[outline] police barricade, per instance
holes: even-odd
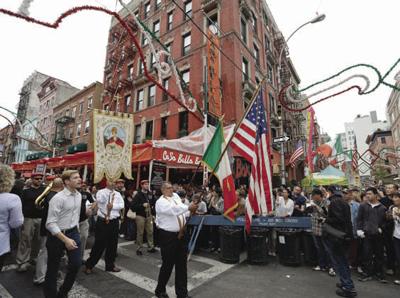
[[[289,265],[299,265],[301,262],[300,251],[300,247],[303,246],[304,250],[309,250],[309,245],[302,245],[304,242],[303,231],[309,231],[311,228],[311,217],[289,217],[285,218],[273,217],[256,217],[252,219],[251,232],[247,236],[248,262],[259,264],[266,263],[267,255],[267,236],[268,230],[274,229],[277,234],[279,259],[282,264]],[[194,216],[190,218],[188,225],[197,226],[219,226],[220,242],[221,253],[220,255],[221,261],[229,263],[235,263],[239,262],[240,251],[242,246],[245,222],[245,217],[239,217],[233,222],[222,216],[207,215],[203,216]],[[308,251],[304,251],[305,256],[311,255]],[[194,248],[195,242],[188,246]],[[196,230],[199,234],[200,229]]]

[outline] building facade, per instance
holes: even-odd
[[[14,158],[13,149],[14,135],[12,125],[8,125],[0,129],[0,163],[9,164],[13,162],[13,156]]]
[[[394,148],[398,151],[400,150],[400,92],[395,90],[392,90],[388,101],[386,107],[386,111],[388,119],[389,119],[390,127],[392,134],[394,144]],[[399,88],[400,88],[400,71],[395,77],[395,81],[396,81],[395,85]]]
[[[65,101],[73,95],[79,91],[79,89],[72,86],[68,83],[58,79],[51,77],[45,81],[41,84],[41,88],[38,94],[39,102],[39,114],[37,126],[44,139],[45,139],[50,146],[53,146],[55,133],[55,124],[53,111],[55,107],[59,105]]]
[[[392,132],[389,130],[382,130],[378,129],[366,138],[366,142],[368,145],[370,150],[380,157],[373,163],[372,168],[371,175],[373,179],[377,182],[393,175],[397,175],[397,162],[392,135]]]
[[[221,49],[224,54],[219,55],[218,77],[220,82],[218,91],[222,96],[222,108],[225,124],[237,123],[241,118],[259,82],[267,75],[264,90],[264,98],[271,124],[270,136],[289,135],[292,139],[284,145],[284,158],[288,160],[299,139],[305,137],[304,114],[286,113],[278,103],[279,83],[283,85],[289,83],[299,84],[300,80],[290,59],[284,50],[279,82],[278,65],[279,54],[286,41],[278,28],[265,1],[239,0],[205,0],[179,1],[179,8],[171,0],[133,0],[128,5],[140,20],[157,36],[169,51],[188,89],[197,101],[199,107],[203,109],[206,92],[203,71],[206,67],[207,39],[204,34],[211,25],[216,26]],[[120,24],[113,20],[110,28],[104,72],[104,93],[102,99],[102,109],[134,114],[134,143],[140,143],[147,139],[174,139],[190,133],[204,125],[201,121],[147,80],[143,74],[143,66],[137,50]],[[120,12],[134,31],[146,58],[146,64],[151,74],[155,76],[154,61],[149,48],[149,43],[138,30],[133,20],[124,10]],[[178,95],[178,87],[174,78],[166,75],[162,80],[163,86],[174,95]],[[272,151],[274,175],[279,179],[280,154],[278,146],[273,146]],[[209,114],[209,124],[216,124],[216,115]],[[286,167],[289,172],[289,180],[296,176],[292,168]],[[195,23],[201,28],[202,32],[193,24]]]
[[[26,139],[38,141],[42,141],[35,127],[37,127],[39,115],[39,110],[40,104],[38,94],[41,89],[41,84],[51,77],[37,71],[34,71],[24,82],[19,95],[20,97],[17,109],[17,118],[19,121],[16,126],[16,133],[22,136]],[[16,139],[13,151],[14,157],[12,158],[14,162],[22,162],[26,160],[27,155],[40,151],[39,147],[21,138],[20,139]]]
[[[81,151],[93,151],[93,109],[102,109],[101,101],[101,97],[103,90],[103,85],[99,82],[94,82],[59,105],[55,107],[53,111],[55,124],[55,142],[57,155],[62,155],[69,154]]]

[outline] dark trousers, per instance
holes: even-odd
[[[4,254],[0,256],[0,272],[1,272],[4,265],[5,260],[6,256],[6,254]]]
[[[400,239],[393,237],[393,244],[396,257],[397,265],[397,272],[396,272],[398,277],[400,277]]]
[[[105,249],[105,258],[106,270],[113,270],[117,251],[118,242],[119,220],[117,219],[112,220],[107,224],[102,218],[98,217],[95,230],[95,241],[93,246],[89,257],[86,262],[86,267],[90,269],[96,266],[102,255]]]
[[[354,239],[352,240],[351,240],[348,252],[348,261],[351,266],[356,267],[361,266],[362,262],[362,239]]]
[[[333,267],[332,266],[331,255],[328,247],[326,242],[322,236],[317,236],[313,235],[314,244],[315,244],[317,251],[319,262],[319,266],[324,269],[328,269]]]
[[[159,237],[162,260],[162,265],[159,274],[157,287],[155,291],[156,294],[165,293],[167,284],[173,269],[175,265],[175,291],[178,298],[186,297],[188,292],[187,289],[187,244],[186,239],[177,239],[178,233],[174,233],[159,229]]]
[[[394,261],[396,257],[395,254],[393,242],[393,230],[391,229],[385,229],[387,230],[383,230],[384,244],[384,245],[386,252],[386,268],[394,270],[395,268],[395,263]]]
[[[363,260],[364,266],[366,270],[367,275],[370,276],[376,275],[380,278],[384,278],[384,271],[383,267],[384,263],[384,239],[382,235],[367,235],[364,240],[363,247]]]
[[[333,266],[336,272],[339,276],[341,285],[345,290],[350,291],[354,290],[354,284],[351,278],[351,273],[347,259],[346,255],[347,247],[343,240],[335,239],[323,238],[325,239],[331,253]]]
[[[48,255],[47,268],[43,290],[46,298],[67,297],[67,294],[71,289],[75,281],[76,276],[82,263],[81,254],[81,248],[80,235],[77,228],[66,233],[66,237],[74,240],[79,248],[71,250],[67,250],[64,243],[55,236],[48,236],[47,239],[46,246]],[[67,272],[64,281],[57,294],[57,275],[59,270],[61,258],[64,254],[65,250],[68,257],[68,263]]]

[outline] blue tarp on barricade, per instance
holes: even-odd
[[[289,228],[306,229],[311,229],[311,217],[288,217],[284,218],[278,217],[258,217],[253,219],[252,226],[257,227]],[[210,215],[205,215],[203,225],[210,226],[245,226],[245,217],[239,217],[233,222],[232,222],[221,215],[220,216]],[[192,216],[189,221],[187,225],[199,225],[201,220],[202,216]]]

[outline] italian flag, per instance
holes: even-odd
[[[225,141],[224,136],[223,124],[219,121],[218,125],[209,145],[206,150],[202,159],[203,163],[213,172],[218,179],[220,183],[223,192],[224,204],[224,216],[234,222],[234,210],[237,206],[237,201],[233,177],[230,166],[229,158],[226,151],[219,164],[217,166],[217,163],[220,158],[221,154],[224,149],[226,145]]]

